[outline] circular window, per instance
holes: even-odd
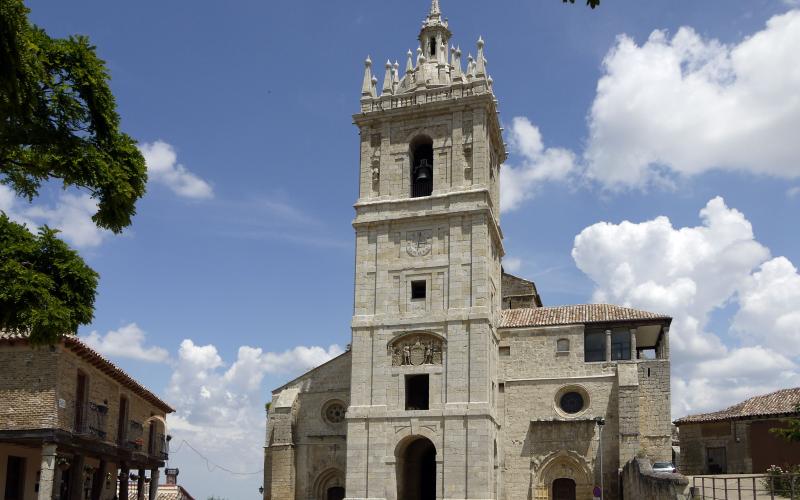
[[[584,407],[584,398],[580,393],[573,391],[562,394],[559,402],[560,408],[565,412],[569,414],[575,414],[580,412]]]
[[[577,385],[563,386],[556,392],[553,403],[556,413],[563,417],[570,418],[577,417],[588,411],[590,404],[590,399],[588,391],[583,386]]]
[[[337,401],[328,404],[324,407],[323,414],[325,420],[329,423],[333,424],[337,424],[343,422],[345,417],[345,408],[343,404]]]

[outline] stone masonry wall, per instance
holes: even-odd
[[[54,424],[56,404],[55,397],[56,373],[53,368],[59,355],[48,348],[33,349],[22,343],[14,345],[4,344],[0,346],[0,418],[0,429],[7,430],[38,429],[51,428]]]
[[[670,361],[666,359],[657,359],[655,360],[641,361],[637,364],[639,375],[640,443],[641,450],[653,461],[671,461],[672,453],[672,431],[670,393]]]
[[[351,353],[348,352],[309,372],[274,392],[267,430],[267,446],[265,455],[264,498],[272,500],[285,499],[317,499],[328,486],[344,486],[347,449],[345,422],[331,423],[322,413],[329,404],[338,403],[347,408],[349,400]]]
[[[647,459],[635,458],[628,462],[621,471],[621,480],[623,491],[622,500],[687,500],[685,493],[688,485],[688,480],[680,474],[653,473],[651,464]]]

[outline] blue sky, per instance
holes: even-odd
[[[239,472],[260,470],[264,406],[269,389],[337,353],[349,342],[353,281],[352,205],[356,198],[358,136],[350,116],[357,111],[364,58],[369,54],[379,69],[387,58],[403,62],[429,6],[427,0],[402,3],[380,1],[302,2],[123,2],[30,0],[31,18],[54,36],[87,34],[108,64],[124,130],[139,140],[147,155],[152,180],[131,227],[120,237],[97,232],[87,220],[94,205],[80,193],[50,190],[31,207],[0,190],[0,208],[29,223],[57,225],[101,276],[95,321],[80,334],[180,410],[173,420],[173,451],[183,439],[216,463]],[[800,127],[800,13],[797,2],[782,0],[735,0],[607,1],[597,10],[553,0],[487,2],[443,0],[442,9],[463,52],[475,52],[475,40],[482,34],[511,152],[503,176],[506,267],[536,281],[546,306],[602,300],[673,313],[673,417],[726,405],[756,393],[800,383],[800,277],[795,268],[800,262],[800,148],[796,145]],[[181,481],[198,499],[214,494],[234,499],[256,497],[261,475],[236,477],[206,465],[186,446],[173,453],[170,465],[182,468]]]

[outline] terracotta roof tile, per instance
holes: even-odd
[[[514,309],[502,310],[502,317],[499,328],[509,328],[599,323],[636,320],[657,320],[672,321],[669,316],[636,309],[607,304],[584,304],[562,306]]]
[[[167,413],[171,413],[175,411],[172,407],[139,383],[124,371],[112,362],[90,347],[76,336],[70,335],[64,335],[61,338],[65,346],[80,356],[85,358],[94,364],[108,375],[122,384],[131,389],[146,400],[163,410]],[[9,342],[20,341],[27,342],[27,334],[21,333],[15,333],[0,331],[0,342]]]
[[[800,387],[780,390],[772,393],[753,397],[730,407],[719,411],[692,415],[681,418],[675,421],[676,425],[691,423],[708,422],[730,420],[751,417],[798,414],[796,408],[800,401]]]

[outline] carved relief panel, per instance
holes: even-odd
[[[392,366],[398,366],[443,365],[443,343],[441,339],[432,335],[421,333],[401,337],[389,345],[389,354],[392,358]]]

